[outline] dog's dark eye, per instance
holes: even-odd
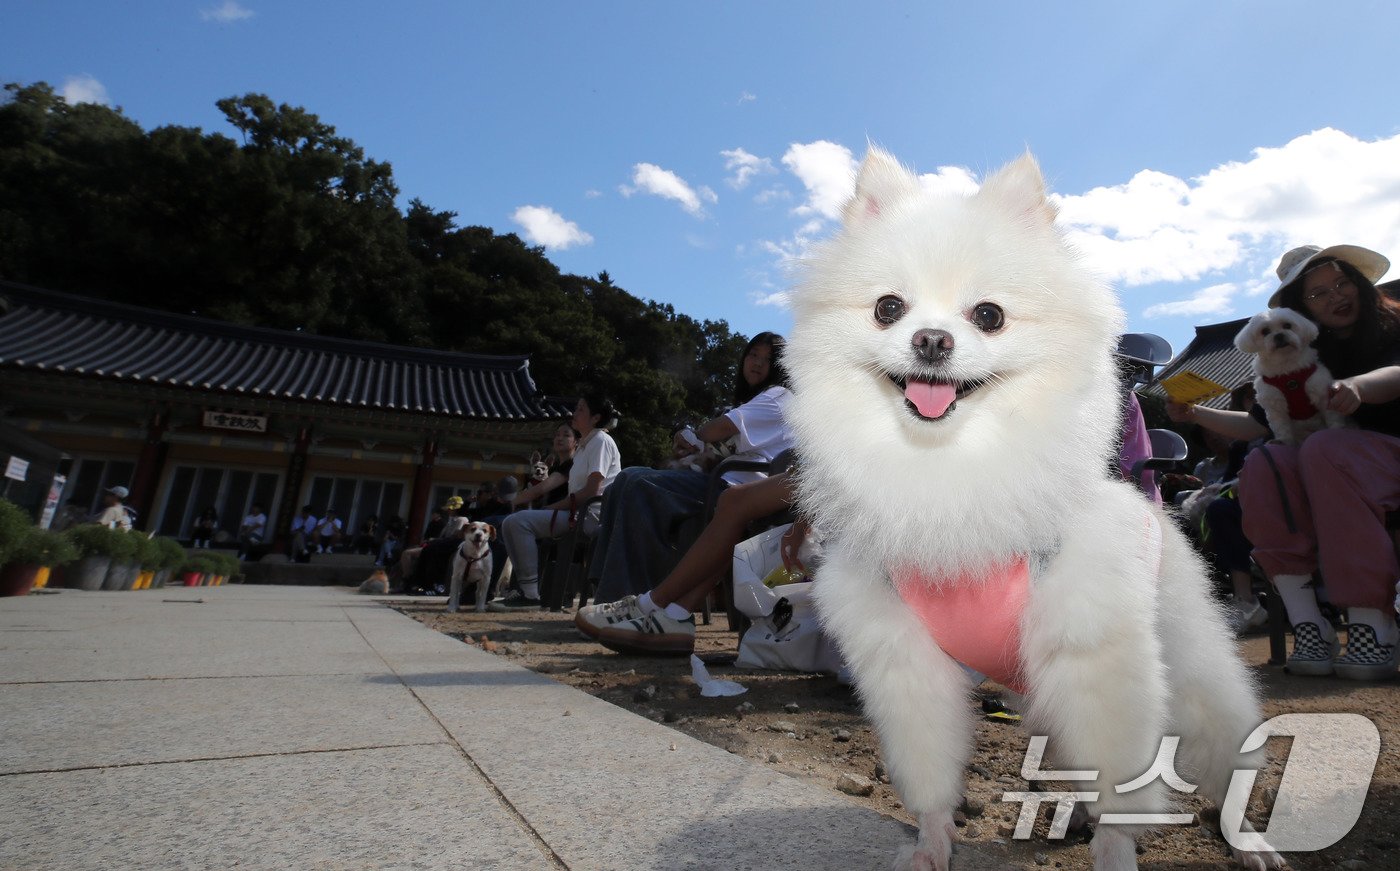
[[[1262,336],[1267,336],[1270,334],[1270,330],[1268,328],[1264,328],[1260,331]]]
[[[1288,322],[1285,322],[1281,325],[1283,329],[1292,329],[1292,325]]]
[[[906,312],[906,307],[904,302],[896,296],[889,295],[880,298],[876,303],[874,313],[875,320],[882,325],[891,325],[903,317]]]
[[[988,302],[983,302],[973,308],[970,319],[973,324],[984,332],[995,332],[1003,327],[1005,320],[1003,310],[998,305]]]

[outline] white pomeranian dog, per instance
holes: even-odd
[[[1141,789],[1115,792],[1152,768],[1164,736],[1180,736],[1173,769],[1219,806],[1235,769],[1256,769],[1263,758],[1238,752],[1260,720],[1256,692],[1208,586],[1203,566],[1186,540],[1137,490],[1108,475],[1121,416],[1113,349],[1124,318],[1109,289],[1085,273],[1058,232],[1039,169],[1029,155],[994,173],[973,197],[931,192],[889,155],[873,148],[863,163],[839,233],[815,253],[793,300],[795,323],[784,357],[795,387],[788,415],[798,437],[800,509],[829,534],[825,567],[815,589],[820,616],[847,659],[905,806],[919,818],[919,839],[901,853],[897,867],[947,870],[974,725],[964,664],[1026,692],[1028,735],[1045,735],[1056,768],[1098,772],[1072,788],[1097,794],[1089,815],[1163,813],[1171,807],[1160,777]],[[1101,818],[1090,848],[1098,871],[1136,868],[1135,837],[1141,826]],[[1267,849],[1235,856],[1255,871],[1284,867],[1280,855]]]
[[[1334,380],[1328,368],[1319,361],[1317,351],[1312,346],[1318,335],[1318,328],[1310,319],[1289,308],[1274,308],[1254,315],[1234,340],[1240,351],[1254,356],[1256,401],[1264,408],[1270,429],[1276,439],[1286,444],[1299,444],[1309,435],[1322,429],[1345,426],[1345,417],[1327,407],[1329,389]]]

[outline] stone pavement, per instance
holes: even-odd
[[[826,790],[794,780],[450,638],[344,588],[231,586],[113,593],[66,591],[0,601],[0,869],[582,869],[883,869],[913,830]],[[956,863],[960,869],[996,867],[965,849]]]

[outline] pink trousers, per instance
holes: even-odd
[[[1392,611],[1400,569],[1392,536],[1385,526],[1386,513],[1400,508],[1400,438],[1364,430],[1330,429],[1310,435],[1301,446],[1269,445],[1250,452],[1241,471],[1239,492],[1245,533],[1254,546],[1253,556],[1271,578],[1277,574],[1308,575],[1320,569],[1329,600],[1336,606],[1375,608],[1387,613]],[[1267,460],[1273,458],[1278,475]],[[1287,519],[1291,512],[1292,530]]]

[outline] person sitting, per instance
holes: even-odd
[[[1269,301],[1270,307],[1290,307],[1319,326],[1318,358],[1332,373],[1327,408],[1351,417],[1355,428],[1323,429],[1297,445],[1270,443],[1249,452],[1241,472],[1239,493],[1245,534],[1253,544],[1253,555],[1277,590],[1293,628],[1294,646],[1286,666],[1291,673],[1375,681],[1395,677],[1400,632],[1395,623],[1394,594],[1400,563],[1384,517],[1400,505],[1400,304],[1380,294],[1375,285],[1390,266],[1381,254],[1351,244],[1323,249],[1308,245],[1286,252],[1277,269],[1280,285]],[[1190,406],[1168,406],[1172,419],[1191,421],[1236,439],[1250,440],[1268,434],[1267,420],[1258,405],[1249,413]],[[1340,654],[1335,630],[1322,613],[1310,580],[1318,568],[1331,603],[1347,611],[1347,648]]]
[[[504,598],[491,602],[487,607],[495,612],[540,607],[537,539],[558,537],[581,523],[583,533],[591,535],[598,527],[600,510],[597,503],[589,503],[596,496],[602,495],[621,471],[620,453],[608,430],[618,425],[618,415],[610,400],[600,393],[590,392],[578,400],[572,420],[573,428],[579,435],[576,451],[569,474],[567,496],[540,509],[510,513],[502,523],[502,533],[513,568],[517,588]]]
[[[702,514],[708,486],[708,473],[692,468],[658,470],[636,467],[624,470],[604,501],[601,526],[589,573],[597,582],[596,602],[614,601],[651,590],[679,558],[672,543],[679,525]],[[768,461],[792,446],[792,436],[783,418],[783,409],[790,396],[781,359],[785,338],[767,331],[752,338],[741,359],[735,389],[735,408],[695,429],[694,436],[703,443],[716,443],[731,439],[735,441],[735,456]],[[675,434],[672,445],[679,457],[697,452],[684,431]],[[724,475],[726,486],[762,479],[762,472],[735,472]]]
[[[454,511],[445,507],[433,510],[423,532],[423,543],[439,537],[442,533],[448,517],[454,515]]]
[[[604,642],[613,649],[631,653],[688,653],[693,650],[695,637],[694,611],[701,607],[706,597],[724,578],[736,546],[745,538],[750,523],[790,507],[795,497],[791,472],[785,471],[754,482],[737,484],[720,493],[714,516],[675,567],[653,590],[637,595],[629,595],[613,602],[597,603],[580,608],[575,615],[575,624],[584,634]],[[803,525],[795,536],[806,532]]]
[[[290,544],[289,561],[305,562],[310,556],[309,544],[317,526],[318,522],[311,505],[304,505],[293,519],[290,526]]]
[[[489,498],[483,501],[479,501],[476,509],[470,516],[474,518],[484,518],[494,516],[503,516],[512,512],[519,489],[518,480],[513,476],[505,476],[499,480],[492,490]]]
[[[129,495],[129,490],[124,486],[118,485],[104,490],[103,509],[90,518],[90,522],[125,531],[129,531],[133,528],[132,514],[123,503]]]
[[[544,479],[516,493],[515,504],[529,504],[538,500],[542,506],[566,500],[568,495],[568,481],[578,442],[578,435],[574,430],[571,423],[565,422],[556,428],[552,441],[552,453],[549,459],[547,473]],[[500,531],[509,511],[491,515],[477,515],[481,521],[491,524],[499,533],[491,540],[492,568],[489,591],[494,592],[508,560],[504,536]]]
[[[446,521],[442,535],[418,548],[407,550],[400,561],[399,570],[404,592],[409,594],[446,595],[450,576],[452,560],[467,530],[468,518],[453,516]]]
[[[375,566],[380,567],[391,566],[397,561],[405,533],[405,524],[402,518],[396,515],[386,523]]]
[[[318,553],[332,552],[335,546],[339,544],[342,533],[343,524],[334,509],[327,509],[325,516],[315,526],[312,533],[312,544]]]
[[[212,506],[201,513],[194,523],[191,535],[193,548],[209,549],[218,528],[218,514]]]
[[[379,523],[377,515],[371,514],[361,524],[352,543],[352,550],[358,554],[376,554],[380,534]]]
[[[261,544],[265,536],[267,517],[259,503],[254,503],[240,525],[238,537],[239,545],[238,559],[243,560],[249,559],[254,548]]]

